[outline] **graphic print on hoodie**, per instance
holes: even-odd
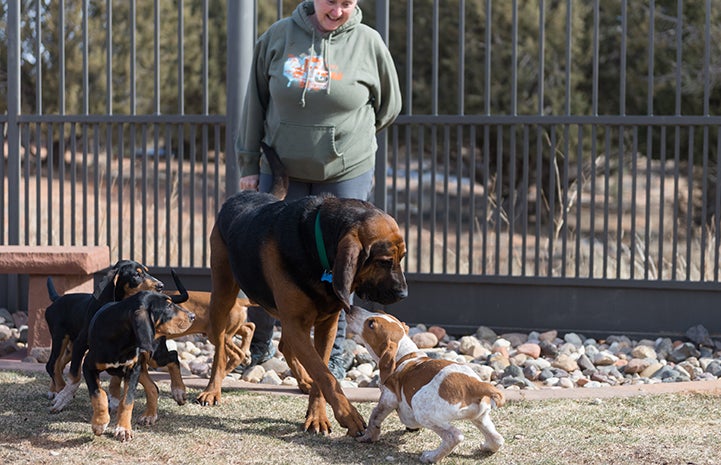
[[[287,87],[297,87],[304,88],[310,91],[320,91],[328,88],[328,77],[329,73],[332,79],[337,81],[342,79],[342,73],[335,71],[328,72],[322,56],[317,56],[302,54],[299,56],[292,55],[287,58],[284,64],[284,75],[288,80]],[[333,68],[338,68],[334,65]]]

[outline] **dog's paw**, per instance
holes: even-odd
[[[215,406],[220,404],[220,393],[208,392],[203,392],[199,394],[195,401],[195,403],[205,406],[211,405]]]
[[[432,451],[426,451],[421,454],[420,461],[423,463],[433,463],[437,462],[439,458],[439,454],[434,450]]]
[[[124,442],[132,440],[133,436],[133,431],[120,426],[117,426],[114,433],[114,437],[119,440],[119,441]]]
[[[94,423],[91,425],[94,435],[99,436],[103,434],[107,428],[109,421],[104,423],[100,422],[98,423]]]
[[[187,401],[187,394],[185,390],[183,389],[172,389],[172,396],[178,405],[184,405]]]
[[[368,443],[377,442],[379,438],[378,438],[377,434],[374,438],[374,435],[367,430],[366,431],[362,436],[356,437],[356,441],[363,443]]]
[[[156,424],[158,418],[157,414],[155,415],[146,415],[144,414],[137,419],[137,423],[140,425],[147,426],[151,426]]]

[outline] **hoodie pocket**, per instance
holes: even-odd
[[[312,126],[281,122],[275,138],[272,144],[283,162],[290,177],[313,182],[324,181],[335,177],[342,173],[344,166],[342,154],[336,149],[335,138],[335,126]]]

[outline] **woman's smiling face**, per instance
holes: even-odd
[[[352,15],[357,4],[357,0],[314,0],[314,7],[317,24],[322,32],[328,32],[334,31],[347,22]]]

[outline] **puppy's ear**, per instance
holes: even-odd
[[[93,295],[98,300],[102,302],[108,302],[118,300],[115,298],[116,290],[116,284],[120,262],[119,262],[109,269],[98,285]]]
[[[394,341],[389,341],[387,346],[380,355],[378,366],[380,374],[380,381],[384,384],[389,376],[395,371],[396,366],[396,362],[395,358],[397,353],[398,347],[397,343]]]
[[[363,251],[362,245],[355,234],[350,233],[345,236],[339,242],[333,267],[333,288],[336,295],[341,301],[346,311],[350,311],[351,305],[350,299],[354,288],[354,281],[359,264],[359,260]]]

